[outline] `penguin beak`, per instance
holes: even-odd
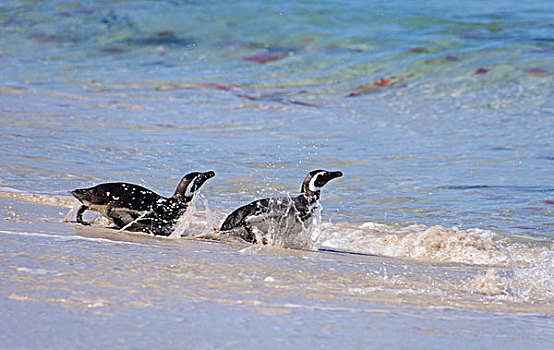
[[[204,173],[203,173],[205,180],[209,179],[215,176],[215,172],[211,171],[209,171]]]
[[[339,171],[335,171],[333,172],[327,172],[326,176],[325,177],[327,181],[329,181],[335,178],[337,178],[343,176],[343,173]]]
[[[325,172],[321,178],[322,182],[320,185],[321,188],[323,186],[333,179],[340,177],[344,174],[343,173],[339,171],[335,171],[331,172],[327,171],[329,172]]]

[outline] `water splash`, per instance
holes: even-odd
[[[466,288],[473,294],[479,294],[497,298],[502,300],[506,299],[517,302],[534,303],[542,301],[546,302],[550,302],[554,301],[554,251],[546,251],[541,256],[541,260],[536,265],[525,268],[519,268],[515,266],[507,272],[498,271],[494,268],[489,268],[484,275],[477,275],[466,284]]]
[[[78,201],[75,201],[74,205],[72,206],[62,220],[62,222],[75,222],[75,220],[76,214],[81,205]]]
[[[314,203],[313,214],[306,218],[301,218],[301,212],[297,209],[293,200],[289,195],[282,197],[271,198],[268,205],[269,208],[267,212],[253,219],[248,221],[254,228],[254,232],[257,241],[266,244],[295,249],[308,250],[315,250],[314,242],[320,234],[319,225],[321,221],[321,208],[318,202]]]
[[[450,228],[439,226],[412,225],[404,227],[368,222],[357,228],[329,225],[325,226],[321,241],[322,246],[331,248],[393,257],[408,258],[425,261],[440,262],[449,262],[507,267],[511,266],[528,267],[540,261],[542,252],[549,250],[547,247],[528,247],[513,245],[505,248],[500,242],[500,234],[492,231],[475,228],[469,229]]]
[[[167,238],[174,239],[182,237],[214,238],[212,233],[211,237],[210,235],[213,231],[213,227],[217,226],[215,217],[209,205],[207,198],[202,193],[197,193],[188,204],[188,208],[180,217],[175,225],[172,234]]]
[[[185,211],[177,221],[171,233],[168,237],[170,239],[177,239],[183,236],[188,236],[190,235],[187,231],[190,226],[191,226],[196,209],[197,195],[188,203],[187,211],[186,209]]]
[[[105,227],[115,228],[111,220],[101,215],[97,212],[93,211],[89,211],[91,218],[86,220],[88,223],[97,225]],[[75,199],[73,204],[65,215],[61,222],[70,223],[76,223],[76,213],[81,206],[81,203],[76,200]],[[138,219],[129,224],[129,225],[133,223],[138,220]],[[69,199],[72,200],[74,199]]]
[[[491,268],[483,275],[479,275],[475,277],[467,283],[467,288],[471,294],[475,294],[486,295],[490,296],[503,295],[508,295],[506,279],[501,277],[496,274],[495,268]]]
[[[310,208],[297,208],[298,200],[301,205],[306,204],[296,197],[291,197],[288,193],[280,196],[276,196],[261,200],[250,205],[256,204],[260,205],[254,215],[247,216],[243,219],[245,224],[220,233],[217,238],[223,240],[236,240],[235,237],[249,237],[254,234],[255,242],[265,245],[280,246],[278,247],[305,250],[315,250],[318,238],[321,232],[320,228],[321,218],[321,207],[318,201],[310,203]]]
[[[508,285],[509,285],[512,294],[520,301],[533,302],[539,300],[546,300],[554,301],[554,251],[543,252],[540,262],[535,265],[528,268],[515,268],[513,272],[514,274]]]
[[[145,211],[138,217],[122,227],[117,231],[120,232],[121,232],[126,230],[131,227],[135,224],[139,222],[143,219],[148,215],[152,213],[152,210],[148,210],[150,211]]]

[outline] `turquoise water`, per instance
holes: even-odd
[[[448,305],[485,312],[484,323],[496,319],[475,304],[498,301],[504,309],[518,310],[528,303],[548,308],[554,299],[553,277],[554,189],[552,182],[554,131],[553,78],[554,66],[554,15],[550,1],[521,2],[475,1],[452,4],[432,1],[342,2],[283,1],[276,4],[247,1],[13,1],[0,3],[0,185],[4,197],[22,193],[40,203],[68,203],[70,190],[109,181],[126,181],[140,184],[166,195],[172,193],[179,179],[190,170],[214,170],[217,175],[202,188],[202,197],[196,202],[195,223],[182,234],[206,233],[236,207],[263,196],[297,192],[305,175],[312,169],[342,170],[344,176],[323,188],[319,247],[408,260],[407,265],[424,263],[445,264],[439,275],[452,264],[469,264],[468,281],[484,275],[484,284]],[[3,206],[10,219],[20,215],[23,227],[4,222],[4,232],[23,232],[86,236],[73,222],[52,227],[25,227],[26,215],[11,212],[8,201]],[[38,236],[32,245],[23,245],[6,238],[5,249],[10,253],[50,245],[48,237]],[[431,297],[438,291],[403,281],[398,285]],[[131,255],[143,253],[155,262],[156,254],[131,245]],[[97,222],[95,236],[115,239]],[[68,213],[71,203],[61,211],[47,217],[59,221]],[[89,247],[70,248],[76,259]],[[32,268],[10,257],[8,265]],[[145,239],[142,243],[165,247],[165,243]],[[415,325],[418,318],[407,317],[404,322]],[[425,282],[425,271],[413,279]],[[102,258],[84,265],[106,263]],[[50,260],[47,269],[58,270]],[[176,255],[188,249],[178,246]],[[277,269],[281,265],[266,257]],[[303,289],[303,283],[289,283]]]
[[[329,192],[342,197],[326,201],[333,214],[345,219],[399,221],[487,228],[548,239],[552,238],[552,187],[550,178],[552,163],[552,25],[547,3],[505,5],[472,3],[450,6],[429,2],[416,6],[401,2],[375,4],[307,3],[292,2],[275,5],[235,2],[222,6],[217,2],[90,2],[40,1],[4,3],[2,10],[3,35],[0,42],[3,83],[2,179],[5,185],[23,190],[55,193],[94,182],[121,179],[144,182],[170,192],[180,174],[194,168],[216,168],[220,181],[247,176],[262,191],[269,180],[294,191],[308,169],[337,166],[348,175]],[[243,184],[226,182],[227,186],[216,186],[216,201],[226,206],[244,198],[229,200],[220,194]],[[263,63],[244,60],[259,55],[276,60]]]

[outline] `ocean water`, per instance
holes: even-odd
[[[554,160],[554,11],[549,1],[387,2],[228,1],[0,1],[0,237],[2,241],[1,324],[0,346],[4,348],[91,347],[145,348],[155,346],[195,348],[286,347],[355,348],[546,348],[554,336],[554,186],[552,179]],[[170,240],[106,229],[106,222],[87,211],[90,228],[74,223],[77,204],[68,191],[110,181],[133,182],[169,196],[185,172],[215,170],[181,223]],[[220,239],[213,231],[232,210],[257,198],[298,192],[304,176],[313,169],[341,170],[345,175],[324,187],[311,251],[292,246],[252,246]]]

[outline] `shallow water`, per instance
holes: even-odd
[[[456,348],[505,346],[509,348],[546,347],[551,343],[553,306],[551,288],[552,276],[540,282],[543,270],[537,271],[478,265],[434,263],[324,249],[318,252],[284,249],[275,247],[183,238],[171,240],[64,222],[59,218],[66,214],[57,207],[6,198],[9,210],[3,209],[2,216],[10,218],[1,232],[3,268],[1,281],[4,331],[0,337],[4,347],[77,347],[104,346],[128,348],[132,347],[169,346],[226,348],[251,347],[304,347],[309,344],[324,348],[394,347],[441,348],[446,345]],[[204,214],[198,211],[190,227],[194,229],[205,225]]]
[[[19,315],[31,315],[41,327],[59,308],[61,325],[76,319],[80,332],[87,319],[106,335],[97,344],[135,347],[129,337],[140,332],[112,326],[131,317],[172,329],[210,329],[219,338],[197,336],[191,346],[232,344],[236,336],[253,327],[263,345],[301,345],[326,338],[330,348],[349,338],[353,345],[443,347],[454,342],[472,347],[489,347],[504,334],[516,334],[514,345],[543,345],[552,332],[554,203],[554,187],[551,182],[554,137],[552,13],[549,2],[465,2],[460,6],[427,1],[416,6],[402,0],[382,3],[284,2],[274,5],[248,2],[126,1],[57,1],[8,2],[0,4],[0,73],[0,199],[4,220],[0,227],[3,243],[3,304],[12,311],[1,323]],[[209,236],[231,210],[263,196],[297,193],[306,172],[319,168],[342,171],[345,176],[328,184],[322,191],[318,253],[190,239],[167,240],[113,232],[98,218],[90,229],[63,220],[76,206],[68,191],[108,181],[133,181],[168,196],[185,172],[215,170],[216,177],[207,182],[180,232],[187,236]],[[27,342],[4,336],[8,346],[36,347],[44,340],[39,329],[15,322],[11,327],[35,338]],[[409,329],[414,341],[391,339],[399,326]],[[204,327],[231,317],[240,319],[238,327]],[[392,336],[370,344],[368,336],[382,333]],[[310,275],[295,272],[297,264],[311,268]],[[63,336],[55,346],[71,345],[73,340]],[[141,276],[152,278],[156,286],[142,285]],[[147,344],[182,345],[160,339]],[[262,304],[247,304],[243,292]],[[235,266],[242,266],[247,275],[238,275]],[[95,333],[85,331],[84,344]],[[491,338],[475,336],[476,328]],[[41,305],[37,314],[28,305]],[[138,263],[145,271],[134,273]],[[49,282],[58,273],[65,277]]]

